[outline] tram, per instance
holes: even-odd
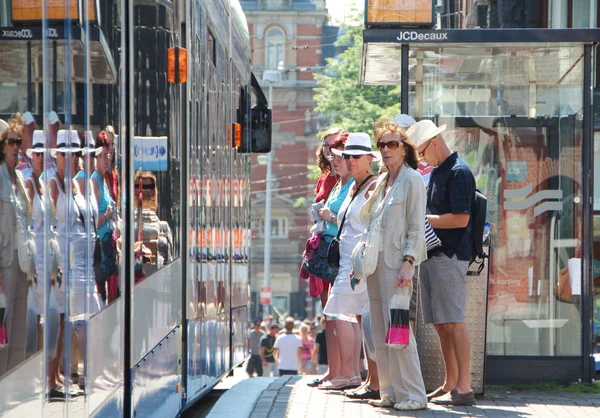
[[[0,0],[0,68],[0,119],[14,124],[20,119],[22,157],[38,138],[43,138],[41,175],[34,166],[31,184],[39,184],[42,213],[38,218],[2,218],[34,225],[25,227],[35,244],[36,262],[34,274],[26,274],[7,263],[1,264],[0,324],[6,332],[6,341],[0,341],[0,416],[122,416],[155,417],[176,416],[207,393],[247,356],[244,342],[250,319],[250,156],[255,152],[271,151],[271,116],[266,99],[250,69],[250,39],[246,20],[238,0],[125,0],[80,2],[73,0],[32,2]],[[112,239],[118,272],[104,281],[98,281],[95,239]],[[81,172],[99,183],[98,196],[85,180],[80,188],[73,179]],[[58,274],[53,274],[52,240],[58,241]],[[65,186],[59,195],[64,204],[54,202],[53,180]],[[0,216],[4,216],[11,202],[0,196]],[[1,252],[14,250],[6,240],[0,240]],[[109,232],[101,236],[101,221],[110,222]],[[69,210],[71,198],[85,209]],[[67,155],[73,156],[73,164],[62,164]],[[100,203],[99,195],[109,199],[108,207]]]

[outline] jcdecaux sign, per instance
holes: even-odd
[[[399,41],[437,41],[448,40],[448,32],[443,32],[439,31],[433,32],[421,32],[412,30],[412,31],[406,30],[408,31],[401,31],[397,39]]]

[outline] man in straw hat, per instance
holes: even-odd
[[[422,120],[408,129],[407,134],[416,144],[419,154],[427,163],[436,168],[431,175],[427,196],[427,217],[443,245],[430,251],[427,261],[421,264],[420,285],[422,308],[425,323],[432,323],[439,337],[445,365],[445,380],[443,385],[428,395],[428,399],[434,403],[445,405],[474,405],[475,401],[470,379],[470,340],[464,323],[466,299],[466,275],[471,255],[470,222],[470,214],[475,192],[475,180],[470,168],[457,152],[452,152],[441,135],[446,128],[446,124],[438,128],[431,120]]]

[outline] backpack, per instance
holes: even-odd
[[[479,264],[477,271],[477,275],[479,275],[485,266],[485,259],[490,257],[485,252],[483,247],[484,235],[484,231],[486,223],[487,207],[487,198],[478,190],[476,190],[471,209],[471,222],[472,250],[469,266],[470,266],[474,263]],[[470,230],[467,228],[465,232],[466,233]]]

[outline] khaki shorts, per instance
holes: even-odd
[[[466,296],[467,292],[466,277],[469,262],[458,260],[456,255],[451,258],[441,252],[420,264],[420,282],[421,302],[424,324],[464,323],[465,318]]]

